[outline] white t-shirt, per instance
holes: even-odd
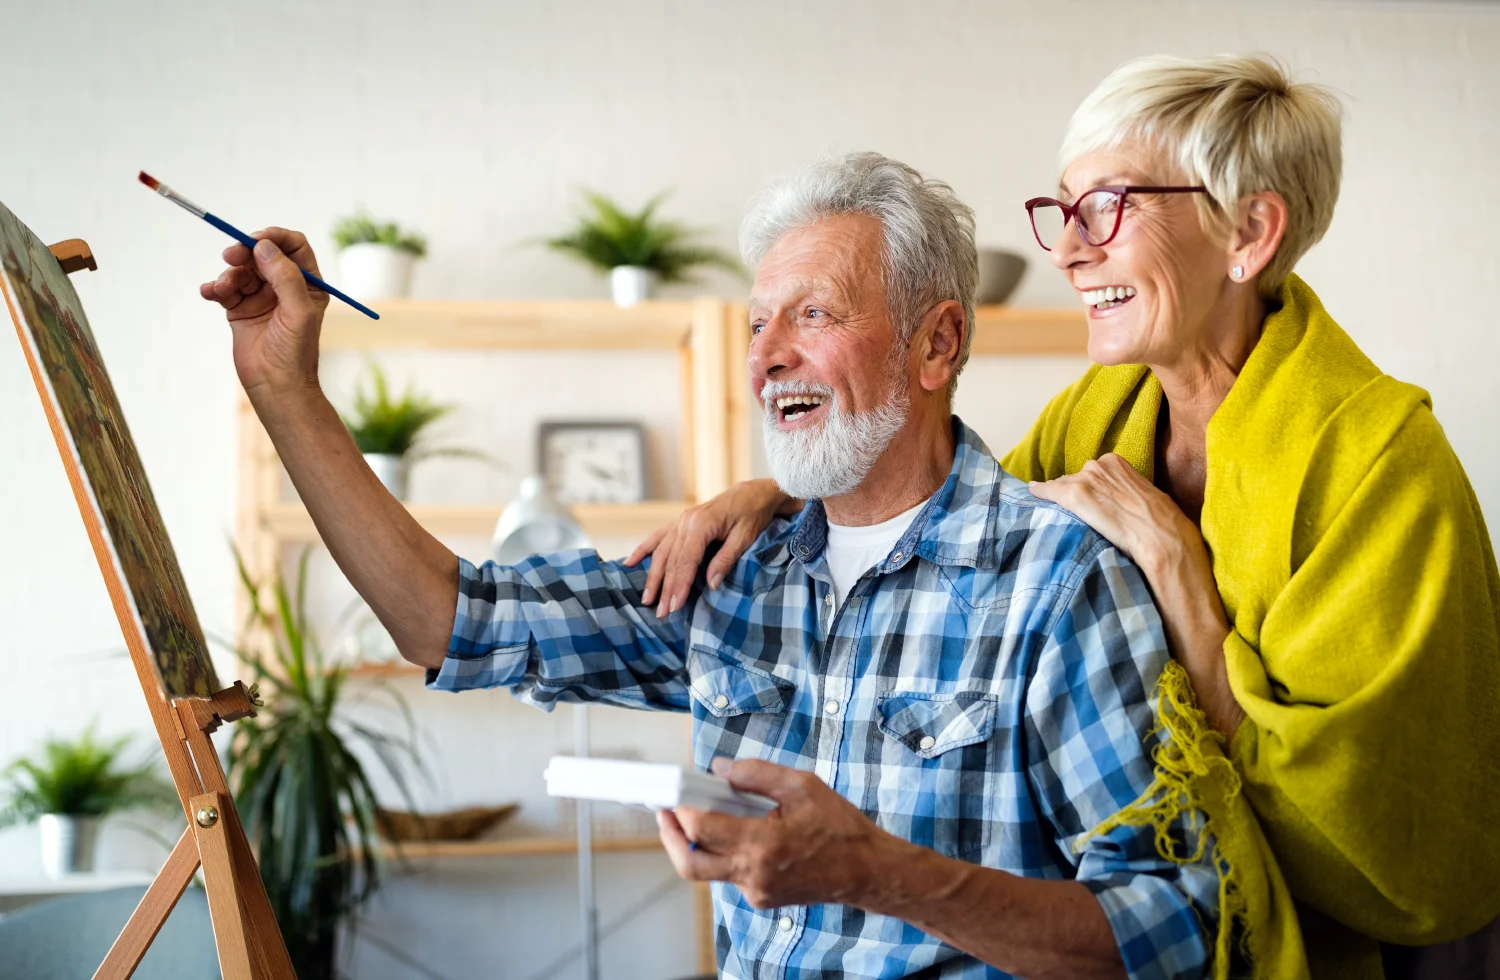
[[[841,607],[850,590],[865,572],[888,557],[895,545],[927,502],[925,500],[909,510],[878,524],[866,526],[845,526],[828,523],[825,555],[833,582],[836,607]]]

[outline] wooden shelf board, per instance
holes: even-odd
[[[991,305],[975,307],[976,331],[971,351],[974,356],[1024,356],[1067,355],[1086,356],[1088,332],[1086,315],[1082,309],[1021,308]]]
[[[425,668],[403,660],[396,660],[386,662],[356,661],[348,665],[348,675],[352,677],[363,677],[370,678],[404,676],[425,676]]]
[[[495,301],[389,300],[374,304],[382,319],[375,321],[337,303],[329,306],[320,343],[325,350],[347,349],[446,348],[543,350],[552,349],[621,349],[678,350],[686,344],[692,321],[693,301],[648,301],[623,310],[609,301]]]
[[[408,842],[401,845],[399,853],[401,858],[410,859],[454,857],[524,857],[565,855],[577,853],[576,840],[569,838],[513,838],[475,841],[434,841]],[[659,837],[596,837],[592,840],[595,853],[647,852],[663,849]],[[386,857],[397,857],[395,846],[385,845],[382,850]]]
[[[578,504],[570,508],[588,533],[595,538],[642,536],[673,519],[688,505],[682,501],[647,501],[637,504]],[[504,505],[434,505],[412,504],[407,509],[427,531],[438,536],[490,537]],[[301,503],[279,503],[263,509],[260,520],[264,528],[284,542],[317,542],[319,538],[312,520]]]
[[[693,301],[649,301],[623,310],[608,301],[509,301],[391,300],[378,303],[381,319],[375,322],[339,304],[328,307],[322,338],[323,349],[508,349],[531,350],[626,349],[677,350],[687,343],[694,310]],[[1086,352],[1087,326],[1083,309],[1020,308],[1003,305],[976,306],[977,329],[972,353],[985,356],[1081,355]]]

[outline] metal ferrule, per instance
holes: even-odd
[[[179,195],[164,184],[160,184],[157,188],[157,193],[200,218],[206,217],[205,210],[197,206]]]

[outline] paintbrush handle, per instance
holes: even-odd
[[[349,296],[306,270],[302,270],[303,277],[311,285],[324,291],[330,295],[339,299],[371,318],[379,320],[379,314]]]
[[[211,213],[204,212],[203,217],[205,221],[234,238],[240,243],[253,251],[257,243],[255,239]]]
[[[378,320],[380,315],[306,270],[302,269],[303,278],[311,285],[341,300],[370,318]],[[257,243],[255,239],[211,213],[204,212],[203,217],[208,223],[229,235],[253,251]]]

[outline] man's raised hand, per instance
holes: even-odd
[[[318,274],[315,255],[301,232],[272,227],[253,234],[259,243],[254,252],[237,242],[224,250],[223,259],[229,265],[214,282],[202,283],[199,295],[224,307],[233,335],[233,355],[240,382],[253,400],[317,383],[318,341],[322,316],[328,302],[327,293],[309,286],[300,274],[302,269]]]

